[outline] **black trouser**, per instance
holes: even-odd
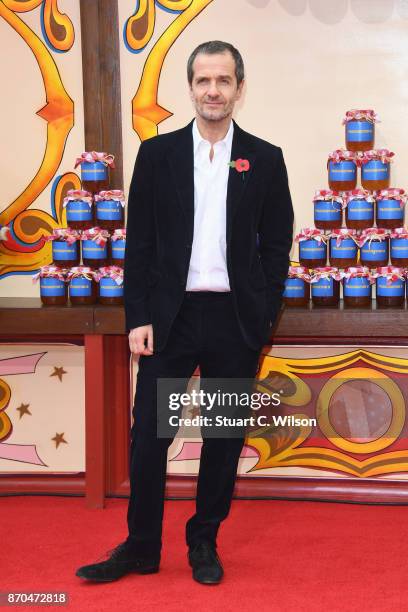
[[[172,327],[168,341],[163,351],[153,355],[140,357],[133,416],[134,420],[131,432],[130,465],[130,484],[131,490],[128,511],[129,541],[140,554],[158,553],[161,549],[161,537],[168,448],[173,439],[157,437],[157,378],[190,378],[198,365],[202,378],[255,378],[260,351],[251,350],[244,342],[233,307],[231,293],[187,292],[181,308]],[[245,438],[212,438],[204,435],[197,486],[196,512],[189,520],[186,527],[186,540],[190,547],[200,541],[209,541],[215,544],[220,522],[227,517],[230,508],[238,462]]]

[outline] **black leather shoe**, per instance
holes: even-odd
[[[130,550],[128,545],[124,542],[109,552],[110,556],[107,560],[97,563],[80,567],[76,572],[76,576],[95,582],[109,582],[114,581],[131,572],[142,574],[156,573],[159,569],[160,557],[157,556],[147,557],[146,556],[138,558],[133,551]]]
[[[209,585],[217,584],[221,582],[224,572],[221,562],[216,552],[215,546],[207,542],[201,542],[190,548],[188,554],[189,563],[193,570],[193,577],[198,583]]]

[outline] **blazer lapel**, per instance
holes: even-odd
[[[192,243],[193,235],[194,213],[194,169],[193,148],[192,121],[187,126],[179,131],[175,145],[171,150],[168,159],[172,174],[177,190],[178,201],[187,223],[188,232]]]
[[[232,226],[232,221],[235,213],[241,200],[244,195],[247,185],[251,177],[256,156],[253,148],[247,138],[245,132],[234,122],[234,130],[231,153],[231,161],[235,161],[238,159],[245,159],[249,161],[249,170],[244,173],[240,173],[236,169],[231,167],[229,171],[227,194],[227,229],[227,239],[229,239]]]

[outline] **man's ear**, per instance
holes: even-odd
[[[244,78],[239,85],[237,89],[237,93],[236,98],[237,100],[241,97],[245,83],[245,82]]]

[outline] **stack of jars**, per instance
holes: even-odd
[[[75,167],[81,164],[82,185],[84,189],[68,191],[63,203],[65,209],[68,227],[55,229],[45,240],[52,242],[52,255],[53,265],[42,267],[34,279],[40,279],[40,292],[43,305],[62,305],[67,303],[68,297],[72,305],[90,305],[97,302],[107,305],[119,305],[123,303],[123,271],[126,236],[124,213],[125,202],[123,190],[109,190],[109,170],[114,167],[112,154],[93,152],[85,152],[77,159]],[[62,281],[69,290],[62,291]]]
[[[377,118],[373,110],[352,110],[347,112],[343,122],[345,126],[346,149],[335,150],[329,156],[327,164],[329,189],[317,190],[313,199],[315,227],[302,229],[296,237],[299,247],[299,266],[290,268],[284,292],[284,301],[287,306],[308,306],[310,297],[315,306],[339,306],[341,283],[345,306],[371,307],[372,284],[376,283],[376,297],[378,306],[397,306],[404,303],[406,271],[408,267],[408,231],[403,227],[406,198],[404,188],[390,188],[390,165],[394,153],[385,149],[374,149],[374,135]],[[361,187],[357,186],[358,173],[361,169]],[[388,291],[400,291],[398,295],[394,293]]]

